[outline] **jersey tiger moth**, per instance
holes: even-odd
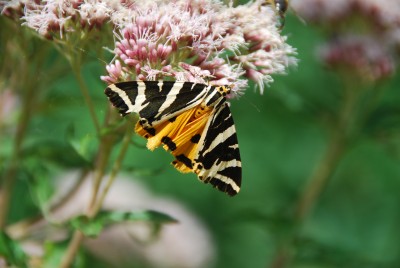
[[[128,81],[109,85],[104,91],[111,102],[123,116],[133,112],[139,114],[139,120],[135,128],[136,132],[148,140],[147,145],[148,149],[153,150],[162,144],[164,149],[170,151],[175,158],[172,163],[176,169],[184,173],[194,172],[202,182],[209,183],[219,190],[233,196],[239,192],[241,184],[241,162],[237,138],[234,123],[226,97],[232,89],[228,86],[213,86],[191,82],[157,81]]]

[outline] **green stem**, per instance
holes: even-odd
[[[100,153],[98,156],[96,163],[97,170],[96,170],[93,183],[93,188],[92,195],[90,199],[89,206],[87,211],[88,217],[91,213],[89,212],[92,210],[96,203],[98,196],[99,190],[101,185],[102,179],[104,176],[106,167],[112,150],[114,144],[112,139],[111,141],[108,137],[104,137],[106,138],[101,139],[100,150],[99,148]]]
[[[292,259],[293,251],[293,245],[304,221],[308,217],[328,183],[334,172],[341,158],[346,151],[349,143],[356,134],[355,127],[357,124],[358,113],[357,109],[362,91],[350,82],[345,80],[345,84],[343,105],[336,124],[332,129],[332,135],[324,155],[309,178],[306,186],[300,196],[295,209],[294,220],[295,226],[291,233],[285,240],[282,246],[278,251],[271,265],[272,268],[280,268],[289,267]]]
[[[355,134],[355,127],[357,124],[358,111],[357,110],[362,90],[351,83],[346,83],[344,101],[337,125],[332,129],[333,133],[325,154],[313,173],[310,177],[308,183],[300,197],[297,207],[295,217],[300,223],[309,214],[320,195],[325,188],[337,165],[344,152],[346,151],[348,143]]]
[[[356,107],[360,96],[358,89],[348,86],[345,90],[344,104],[339,117],[338,124],[332,129],[333,133],[326,151],[321,161],[310,177],[306,186],[299,200],[295,213],[295,219],[300,222],[301,222],[308,216],[323,190],[324,190],[338,163],[343,154],[346,150],[348,141],[354,133],[354,127],[357,115]]]
[[[61,260],[60,265],[57,267],[62,268],[69,268],[77,253],[80,247],[80,245],[84,237],[83,233],[81,231],[77,230],[76,230],[73,235],[66,252]]]
[[[96,166],[93,189],[89,204],[88,210],[86,214],[90,216],[89,212],[91,211],[94,206],[97,199],[98,193],[100,187],[101,181],[104,175],[107,164],[113,145],[109,140],[107,141],[101,138],[101,142],[106,142],[101,144],[99,149],[98,158],[97,156]],[[75,230],[73,237],[68,246],[67,250],[64,255],[61,262],[59,268],[66,268],[70,266],[74,259],[79,249],[84,236],[79,230]]]
[[[76,78],[78,82],[79,88],[83,96],[87,106],[89,110],[90,115],[94,124],[96,131],[99,136],[100,133],[100,125],[97,118],[95,111],[94,105],[92,101],[92,99],[89,93],[89,90],[83,78],[82,77],[80,66],[80,61],[78,60],[75,62],[71,62],[71,65]]]
[[[325,189],[327,184],[337,165],[346,148],[346,138],[344,132],[338,130],[333,136],[327,148],[326,152],[321,161],[314,171],[310,177],[308,182],[297,204],[298,204],[295,213],[295,217],[296,221],[302,222],[307,216],[311,211],[323,190]]]
[[[95,167],[92,193],[86,215],[90,218],[94,217],[97,213],[93,213],[98,197],[100,186],[106,170],[112,150],[116,142],[116,138],[114,133],[108,133],[105,135],[100,136],[100,145],[99,149],[95,163]],[[63,257],[59,268],[65,268],[70,266],[74,259],[79,249],[84,236],[79,230],[76,230],[73,236]],[[114,120],[113,113],[112,114],[109,108],[104,124],[106,129],[111,125]]]
[[[5,171],[3,180],[1,181],[2,186],[0,189],[0,229],[3,229],[6,224],[9,208],[9,204],[12,192],[13,187],[16,180],[16,176],[18,168],[20,157],[21,146],[27,130],[28,125],[33,114],[34,105],[36,102],[36,96],[34,90],[35,86],[30,86],[26,89],[27,92],[23,99],[23,109],[20,116],[17,127],[13,148],[13,152],[11,157],[9,163],[8,169]]]
[[[103,203],[105,198],[109,191],[120,169],[128,148],[131,141],[132,133],[133,135],[133,130],[129,127],[127,127],[126,130],[121,146],[121,149],[119,155],[118,155],[116,160],[114,163],[112,170],[104,188],[98,201],[94,207],[90,214],[95,215],[96,215],[102,206]]]
[[[44,217],[42,214],[37,216],[27,219],[22,220],[9,226],[7,226],[6,230],[9,235],[14,239],[19,240],[26,238],[36,227],[35,225],[44,219]],[[82,172],[79,177],[74,184],[66,194],[59,200],[51,205],[50,210],[50,215],[69,202],[74,197],[89,174],[89,170],[85,168]]]

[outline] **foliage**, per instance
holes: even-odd
[[[131,221],[148,221],[154,224],[154,230],[159,229],[160,224],[168,223],[172,223],[176,222],[176,220],[165,214],[155,211],[131,212],[109,211],[100,211],[94,218],[90,219],[85,215],[81,215],[71,219],[70,224],[72,228],[77,229],[83,232],[86,236],[91,237],[96,237],[101,233],[103,229],[115,223],[119,223]]]
[[[19,244],[15,241],[10,238],[5,232],[1,232],[0,235],[0,256],[1,256],[5,257],[10,264],[18,267],[25,268],[27,267],[27,257]]]

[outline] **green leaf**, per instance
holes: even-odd
[[[19,244],[19,243],[14,240],[11,239],[4,231],[0,231],[0,256],[3,256],[9,263],[14,265],[20,268],[26,268],[27,257],[24,252],[21,248]]]
[[[89,162],[90,162],[91,158],[91,150],[93,143],[94,145],[95,138],[94,136],[87,134],[86,134],[82,137],[77,138],[75,134],[75,129],[73,125],[70,125],[67,129],[66,138],[69,143],[77,154],[81,157]]]
[[[44,247],[44,251],[45,253],[43,259],[42,267],[44,268],[48,268],[57,267],[59,264],[61,259],[65,253],[67,247],[63,244],[58,244],[47,242],[45,242]]]
[[[99,235],[103,229],[115,223],[141,221],[147,221],[152,223],[158,226],[162,224],[171,223],[175,223],[178,221],[166,214],[160,212],[149,210],[144,211],[129,212],[115,211],[102,211],[97,214],[95,218],[91,219],[84,215],[81,215],[76,217],[70,221],[71,228],[77,229],[81,231],[87,236],[91,237],[95,237]]]
[[[34,202],[36,202],[38,206],[45,215],[47,213],[49,201],[54,192],[54,189],[52,184],[52,180],[50,179],[49,172],[45,167],[40,167],[40,166],[35,169],[34,171],[33,169],[34,173],[30,175],[33,177],[33,181],[29,184],[31,186],[32,192],[34,198]]]
[[[27,157],[23,159],[22,165],[23,171],[26,176],[27,180],[27,184],[32,198],[31,203],[37,206],[41,210],[43,214],[47,213],[49,201],[51,197],[54,193],[54,189],[53,182],[51,178],[57,171],[56,167],[50,163],[38,158],[34,157]]]
[[[44,256],[42,260],[41,267],[42,268],[51,268],[58,267],[67,249],[69,242],[70,241],[64,241],[55,243],[51,242],[45,242],[44,245]],[[85,265],[85,257],[81,249],[80,251],[79,249],[78,253],[74,259],[74,261],[71,267],[75,268],[79,268],[88,267],[86,266]]]
[[[91,162],[86,159],[76,152],[75,148],[73,148],[71,144],[65,142],[61,142],[54,140],[47,139],[45,140],[36,140],[32,141],[30,145],[25,147],[21,154],[25,158],[33,157],[38,159],[45,160],[48,162],[56,163],[58,165],[70,168],[85,167],[91,166]]]
[[[97,215],[100,217],[104,219],[105,220],[109,220],[114,222],[131,221],[150,221],[156,223],[175,223],[178,221],[166,214],[159,212],[151,210],[145,210],[147,211],[132,212],[110,211],[102,211]]]
[[[90,237],[95,237],[99,235],[103,229],[105,227],[103,222],[95,218],[93,220],[89,220],[88,216],[82,215],[81,215],[74,218],[70,221],[70,224],[73,229],[77,229],[79,230],[87,236]]]

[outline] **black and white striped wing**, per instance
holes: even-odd
[[[133,112],[138,113],[142,124],[146,127],[150,127],[163,122],[185,111],[194,107],[200,103],[204,97],[207,91],[207,86],[203,84],[197,84],[189,82],[159,81],[129,81],[110,85],[105,89],[105,93],[114,106],[118,109],[121,114],[125,115]]]
[[[235,195],[239,192],[241,184],[241,162],[237,137],[234,123],[228,103],[224,101],[215,111],[208,121],[203,134],[199,142],[199,147],[197,155],[194,160],[195,164],[195,170],[200,180],[206,183],[210,183],[216,188],[221,191],[226,192],[230,195]]]

